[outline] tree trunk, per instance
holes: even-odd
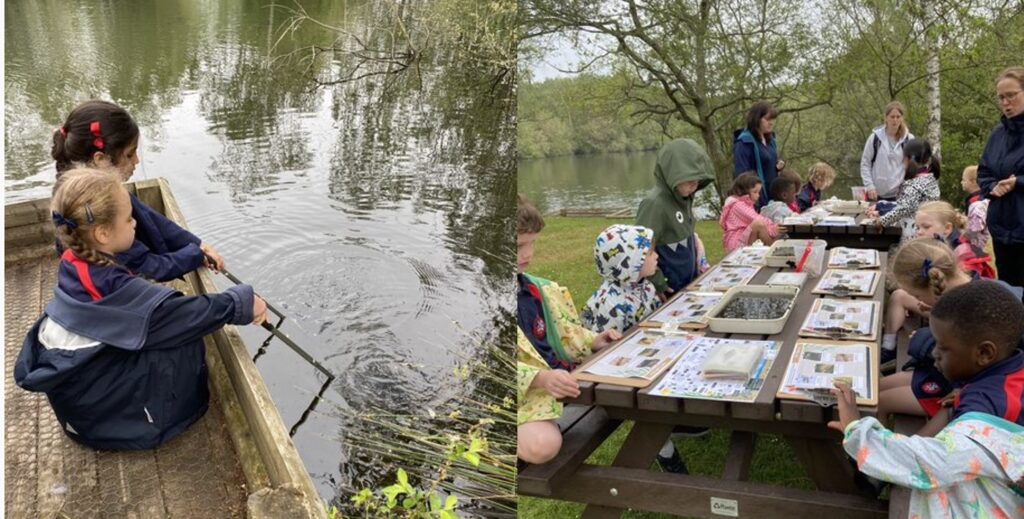
[[[923,0],[926,46],[927,96],[928,114],[927,133],[929,142],[932,146],[934,155],[941,156],[941,114],[940,91],[940,60],[939,51],[940,47],[935,0]]]
[[[723,147],[719,141],[719,137],[712,129],[711,121],[707,121],[701,132],[705,147],[715,169],[716,180],[716,184],[718,192],[719,202],[724,202],[724,193],[728,191],[733,182],[734,176],[733,174],[734,170],[731,154],[726,153],[727,147]]]

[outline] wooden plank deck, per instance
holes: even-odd
[[[240,518],[246,516],[245,504],[249,491],[219,405],[213,399],[205,416],[176,439],[155,450],[132,452],[96,451],[73,442],[61,430],[44,395],[23,390],[13,382],[13,367],[25,334],[52,296],[57,265],[51,249],[50,255],[6,265],[5,286],[5,392],[6,408],[5,497],[7,517],[17,518],[54,517],[87,518],[98,517],[139,517]]]

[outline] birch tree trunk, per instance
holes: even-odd
[[[934,155],[941,157],[941,113],[940,90],[940,32],[936,26],[938,22],[936,0],[922,0],[924,12],[925,33],[926,47],[927,97],[928,115],[927,130],[928,140],[932,146]]]

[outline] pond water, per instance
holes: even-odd
[[[556,213],[563,209],[630,209],[634,211],[655,182],[653,174],[657,158],[657,151],[553,157],[518,161],[518,188],[545,213]],[[850,187],[861,183],[845,175],[837,178],[835,183],[824,195],[847,199],[851,197]],[[713,204],[709,204],[698,195],[698,205],[694,208],[698,219],[714,218]],[[802,176],[806,176],[804,167],[801,171]]]
[[[67,2],[6,2],[5,202],[48,196],[54,173],[49,151],[53,132],[74,105],[89,98],[107,98],[127,108],[140,125],[142,136],[136,178],[167,177],[192,231],[219,250],[231,271],[289,316],[282,330],[339,376],[325,392],[325,400],[302,422],[302,415],[325,379],[282,343],[273,341],[256,363],[288,427],[300,422],[293,439],[323,498],[347,498],[352,489],[374,484],[380,470],[350,457],[341,438],[364,425],[351,415],[374,407],[412,413],[440,407],[473,389],[453,376],[454,367],[488,343],[513,332],[511,219],[515,189],[513,98],[508,80],[495,80],[445,49],[421,49],[415,65],[333,86],[318,86],[314,80],[333,80],[356,68],[351,55],[337,52],[311,62],[301,59],[309,45],[331,46],[344,30],[371,45],[382,45],[388,31],[374,30],[407,3],[300,1],[307,14],[339,31],[306,22],[293,32],[282,31],[292,13],[265,0]],[[247,326],[241,330],[254,352],[267,333]],[[398,15],[409,25],[428,4],[416,4]],[[386,71],[385,65],[368,63],[359,71]]]

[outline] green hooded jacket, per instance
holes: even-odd
[[[640,203],[636,219],[636,224],[652,229],[658,245],[667,245],[685,240],[693,235],[695,224],[693,210],[694,194],[688,197],[681,197],[674,188],[681,183],[688,181],[698,181],[698,191],[711,183],[715,177],[714,168],[710,159],[702,147],[691,139],[677,139],[663,146],[659,152],[654,173],[656,180],[655,186]]]

